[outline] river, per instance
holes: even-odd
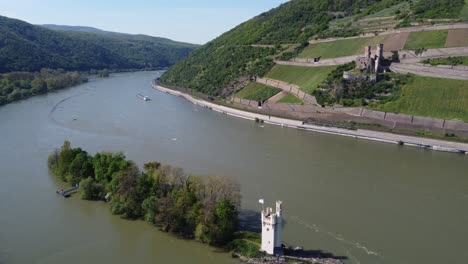
[[[112,215],[106,203],[81,201],[77,196],[67,199],[59,198],[54,191],[66,186],[48,174],[46,163],[48,153],[59,147],[66,139],[92,153],[99,151],[120,151],[140,165],[150,161],[158,161],[182,167],[190,173],[220,175],[235,178],[241,183],[244,226],[252,227],[261,206],[256,202],[263,197],[271,207],[276,199],[283,200],[285,217],[284,236],[285,243],[344,257],[347,263],[375,264],[408,263],[466,263],[468,256],[468,156],[439,152],[258,124],[197,107],[183,99],[153,90],[149,82],[160,74],[156,72],[114,74],[109,79],[93,79],[87,84],[0,107],[0,264],[30,263],[238,263],[227,254],[197,242],[182,240],[161,232],[145,222],[124,220]],[[139,92],[148,95],[153,101],[145,102],[135,97]]]

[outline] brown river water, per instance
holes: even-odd
[[[262,197],[271,206],[276,199],[283,200],[285,217],[284,242],[346,258],[346,263],[376,264],[405,263],[437,264],[442,263],[463,264],[468,262],[468,156],[438,152],[259,124],[200,108],[182,99],[153,90],[149,82],[161,73],[155,72],[114,74],[110,79],[93,79],[84,85],[0,107],[0,263],[201,263],[239,263],[227,254],[197,242],[182,240],[159,231],[145,222],[124,220],[112,215],[106,203],[81,201],[77,196],[66,200],[57,196],[54,191],[66,186],[48,174],[46,162],[49,153],[66,139],[92,153],[99,151],[122,151],[139,165],[151,161],[160,161],[182,167],[192,173],[228,176],[239,180],[242,192],[243,226],[250,228],[258,227],[257,214],[261,207],[257,202]],[[154,99],[146,103],[135,96],[140,92]]]

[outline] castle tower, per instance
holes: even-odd
[[[365,48],[364,57],[367,58],[371,58],[371,46],[366,46]]]
[[[281,237],[282,233],[282,202],[277,200],[276,205],[276,212],[273,212],[272,208],[268,207],[262,211],[261,215],[262,227],[262,233],[261,250],[268,254],[273,255],[281,254],[281,249],[282,241]]]
[[[383,58],[383,54],[384,44],[378,44],[377,49],[377,55],[379,58]]]
[[[375,73],[379,73],[381,67],[381,63],[383,59],[383,44],[378,44],[377,46],[377,50],[375,64]]]

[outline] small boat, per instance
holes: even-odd
[[[57,194],[64,197],[65,198],[69,198],[71,195],[67,193],[66,193],[63,191],[56,191]]]
[[[77,191],[79,189],[79,185],[77,183],[75,186],[66,190],[62,189],[59,192],[57,189],[56,193],[59,195],[65,197],[63,198],[67,198],[71,197],[72,192]]]
[[[149,97],[142,94],[139,94],[136,96],[144,101],[150,101],[151,99]]]

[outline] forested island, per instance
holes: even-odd
[[[258,240],[258,235],[246,232],[239,232],[239,224],[240,190],[239,183],[228,178],[212,176],[202,176],[186,174],[183,169],[156,162],[146,163],[142,173],[134,162],[129,160],[121,153],[97,153],[93,156],[80,148],[72,148],[70,142],[65,141],[62,147],[49,155],[48,160],[48,167],[51,173],[63,181],[73,185],[79,184],[79,192],[83,200],[108,201],[112,213],[120,216],[125,219],[143,219],[165,232],[169,232],[185,238],[192,239],[238,252],[245,255],[254,255],[258,253],[258,244],[247,242],[248,239]]]

